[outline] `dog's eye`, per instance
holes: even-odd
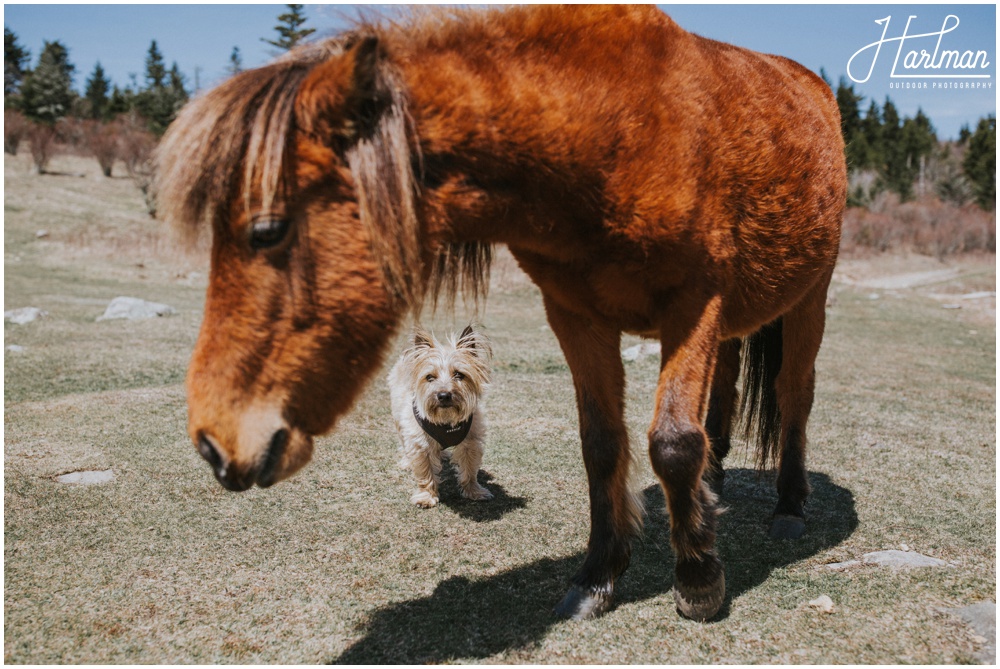
[[[436,376],[432,374],[427,374],[429,375],[425,376],[425,381],[427,382],[431,382],[435,381],[437,377]]]
[[[461,381],[465,379],[465,375],[462,373],[458,371],[457,371],[453,373],[453,378],[458,381]]]

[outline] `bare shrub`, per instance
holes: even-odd
[[[153,175],[152,162],[152,154],[157,142],[156,137],[146,129],[146,122],[135,113],[120,116],[116,123],[119,129],[119,139],[120,157],[124,163],[128,174],[133,180],[142,192],[146,203],[148,214],[155,217],[156,208],[155,195],[152,190]]]
[[[29,133],[31,124],[21,112],[13,109],[4,109],[4,152],[12,155],[16,155],[21,141],[25,139]]]
[[[995,253],[995,213],[984,211],[970,204],[961,206],[935,198],[925,198],[920,200],[901,204],[897,201],[886,205],[878,211],[854,207],[847,210],[842,231],[841,252],[850,255],[897,250],[903,250],[939,258],[963,253],[978,252]]]
[[[29,144],[36,173],[43,174],[55,152],[57,132],[54,127],[39,123],[32,123],[28,133]]]
[[[99,163],[105,177],[111,177],[114,164],[121,152],[121,138],[122,128],[119,122],[101,123],[94,121],[88,121],[86,129],[86,142],[89,150]]]
[[[91,121],[74,117],[68,116],[61,119],[56,123],[57,137],[58,141],[62,143],[61,153],[82,156],[89,154],[88,143]]]

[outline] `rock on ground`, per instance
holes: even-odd
[[[965,607],[953,609],[948,609],[948,612],[956,615],[965,621],[983,640],[982,648],[976,656],[985,664],[996,665],[996,606],[994,602],[985,601]]]
[[[29,323],[37,319],[48,315],[46,311],[33,307],[26,307],[22,308],[10,310],[4,312],[4,319],[18,325]]]
[[[941,560],[920,554],[914,551],[887,550],[867,553],[862,556],[863,563],[898,568],[937,567],[943,567],[948,564]]]
[[[631,362],[650,355],[659,355],[661,351],[661,345],[658,343],[641,343],[628,348],[622,351],[622,356],[623,360]]]
[[[121,296],[114,298],[108,306],[103,315],[95,319],[98,321],[116,319],[136,320],[164,316],[173,314],[177,311],[168,305],[144,300],[138,298]]]
[[[114,474],[112,469],[98,471],[80,471],[68,473],[54,478],[58,482],[68,484],[80,484],[84,485],[108,483],[114,479]]]
[[[823,613],[828,614],[832,614],[835,609],[834,603],[830,597],[826,595],[822,595],[817,598],[808,602],[808,606],[818,610]]]

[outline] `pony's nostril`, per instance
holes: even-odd
[[[273,435],[256,479],[257,484],[262,487],[267,487],[271,485],[275,482],[275,473],[278,465],[284,453],[289,440],[289,431],[286,429],[280,429]]]
[[[201,456],[212,466],[213,470],[218,471],[222,468],[222,458],[218,450],[207,436],[200,434],[198,442],[198,450]]]

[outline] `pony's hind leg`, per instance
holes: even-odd
[[[714,299],[705,304],[691,329],[667,327],[662,333],[663,357],[656,399],[656,413],[649,432],[649,446],[652,465],[663,486],[670,518],[671,538],[676,558],[674,597],[678,608],[684,616],[697,620],[707,620],[717,613],[724,601],[725,585],[723,566],[714,549],[716,530],[716,497],[703,478],[709,459],[709,443],[701,421],[705,415],[718,347],[719,299]]]
[[[798,539],[805,531],[804,504],[810,491],[806,469],[806,426],[814,399],[815,363],[825,328],[825,301],[829,275],[798,304],[782,318],[781,368],[774,383],[780,420],[780,438],[777,486],[778,500],[769,534],[773,539]]]
[[[591,531],[584,563],[571,580],[571,589],[556,608],[557,615],[578,619],[590,618],[601,614],[611,606],[615,581],[629,565],[632,541],[641,527],[642,505],[631,484],[632,462],[624,419],[624,373],[620,352],[620,332],[594,324],[546,300],[546,308],[550,324],[560,343],[573,377],[577,398],[583,457],[588,479],[591,510]]]
[[[738,394],[736,388],[739,372],[741,340],[733,339],[720,343],[712,384],[705,427],[711,448],[710,461],[705,477],[713,491],[718,495],[722,494],[725,473],[722,462],[729,452],[731,445],[731,429]]]

